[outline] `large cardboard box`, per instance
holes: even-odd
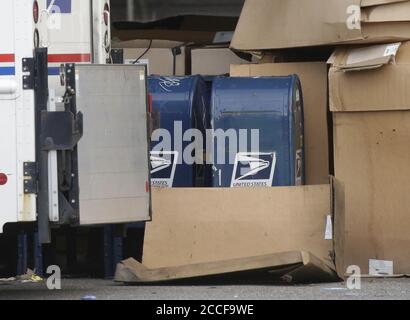
[[[334,126],[335,176],[343,186],[345,195],[344,212],[335,223],[337,237],[336,241],[340,244],[336,251],[336,257],[341,271],[352,265],[360,266],[362,274],[378,275],[410,274],[410,210],[410,165],[410,97],[408,86],[410,75],[410,43],[405,43],[401,46],[383,45],[351,50],[341,49],[337,50],[331,59],[332,65],[330,72],[330,104],[333,112]]]
[[[153,215],[152,222],[147,223],[144,242],[143,259],[144,266],[151,269],[221,261],[292,251],[308,251],[334,270],[333,257],[332,229],[329,220],[331,213],[331,186],[328,184],[315,186],[272,188],[234,189],[218,189],[214,188],[204,189],[154,189],[153,194]]]
[[[149,74],[169,76],[174,74],[174,56],[172,50],[174,48],[179,48],[180,52],[176,55],[175,62],[175,75],[180,76],[185,75],[185,46],[180,42],[160,40],[153,40],[150,49],[146,52],[150,44],[150,40],[132,40],[134,41],[117,42],[113,43],[113,47],[118,48],[124,48],[124,58],[126,61],[135,60],[142,56],[142,61],[148,62],[148,70]]]
[[[246,64],[250,62],[241,58],[228,48],[217,48],[209,47],[207,48],[203,48],[193,49],[191,52],[191,74],[212,75],[210,76],[229,74],[231,64]]]
[[[259,64],[235,65],[231,65],[231,76],[286,76],[292,74],[297,74],[301,81],[304,102],[305,146],[306,185],[311,185],[327,183],[329,175],[329,147],[328,124],[327,114],[328,110],[328,101],[327,78],[328,71],[326,63],[318,62],[305,62],[301,63],[281,63]]]
[[[403,0],[273,0],[247,0],[245,4],[231,44],[233,49],[248,51],[276,49],[352,43],[379,43],[406,40],[410,39],[410,1]]]

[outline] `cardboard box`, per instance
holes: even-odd
[[[327,185],[275,188],[233,189],[218,189],[214,188],[204,189],[157,189],[153,191],[153,221],[146,224],[143,255],[143,266],[152,269],[221,261],[298,250],[310,252],[333,269],[333,244],[331,239],[325,240],[326,230],[330,231],[330,238],[332,229],[328,222],[328,217],[331,213],[331,186]]]
[[[330,89],[330,105],[331,111],[337,112],[350,111],[372,111],[395,110],[408,110],[410,106],[410,91],[408,85],[408,80],[410,76],[410,42],[385,45],[378,45],[353,49],[342,48],[335,51],[335,52],[329,61],[332,65],[329,75]]]
[[[378,275],[410,274],[410,218],[409,214],[410,200],[410,167],[408,161],[410,157],[410,96],[408,90],[410,47],[409,43],[404,43],[401,47],[388,45],[374,46],[357,50],[337,50],[331,60],[333,64],[330,73],[330,98],[334,121],[335,175],[343,186],[345,198],[344,209],[335,222],[336,243],[340,243],[336,249],[336,260],[340,270],[344,270],[351,265],[360,266],[362,274]]]
[[[185,48],[181,42],[154,40],[150,49],[141,59],[148,62],[148,68],[149,74],[161,75],[168,76],[173,75],[174,67],[174,59],[172,49],[178,47],[181,49],[181,53],[176,56],[176,62],[175,67],[177,76],[185,75]],[[133,40],[135,41],[118,42],[114,43],[112,47],[124,49],[124,60],[134,60],[139,58],[146,50],[149,46],[150,42],[149,40]]]
[[[242,59],[233,52],[228,48],[214,48],[203,48],[193,49],[191,52],[191,74],[212,75],[218,75],[229,74],[231,64],[242,64],[249,63],[249,61]]]
[[[231,44],[232,48],[245,51],[267,50],[311,46],[331,45],[351,43],[372,43],[395,42],[410,39],[410,1],[401,0],[271,0],[247,0],[245,4]]]
[[[301,63],[286,63],[264,64],[231,65],[231,76],[286,76],[292,74],[297,74],[301,80],[304,102],[305,128],[305,151],[306,185],[324,184],[328,182],[329,172],[329,151],[328,128],[327,116],[328,108],[327,103],[328,99],[327,82],[327,67],[326,63],[318,62],[305,62]]]

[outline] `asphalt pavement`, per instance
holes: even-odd
[[[15,281],[5,282],[0,281],[0,300],[26,300],[30,299],[39,300],[79,300],[83,299],[110,300],[212,300],[257,300],[261,299],[272,300],[367,300],[379,299],[410,300],[410,279],[402,278],[398,279],[362,279],[361,290],[349,290],[344,283],[337,283],[314,285],[214,285],[169,285],[156,286],[144,285],[133,286],[118,284],[110,280],[84,279],[62,279],[61,290],[48,290],[45,282],[33,283],[23,283]]]

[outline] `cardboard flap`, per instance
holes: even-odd
[[[393,22],[405,22],[410,21],[410,1],[403,1],[401,2],[391,3],[383,5],[375,6],[370,7],[362,9],[362,23],[380,23],[388,21]]]
[[[231,44],[232,48],[245,51],[268,50],[352,43],[385,43],[410,39],[410,1],[390,0],[260,0],[246,0],[244,7]]]
[[[344,71],[358,71],[363,70],[376,69],[390,63],[395,62],[395,58],[402,43],[395,43],[393,44],[388,44],[371,46],[351,49],[341,48],[336,50],[328,61],[328,63],[332,64],[332,67]]]
[[[235,189],[200,188],[188,189],[153,189],[153,221],[146,224],[143,254],[143,262],[146,267],[152,269],[243,258],[290,251],[309,251],[330,267],[334,268],[332,257],[333,245],[332,241],[326,238],[327,217],[330,213],[330,185],[320,185],[317,186]]]
[[[320,45],[329,43],[340,42],[347,40],[364,39],[360,28],[347,29],[347,8],[352,5],[360,6],[360,0],[261,0],[255,1],[251,0],[247,0],[245,4],[234,35],[231,45],[234,48],[240,50],[263,50]]]
[[[379,5],[388,4],[404,2],[409,1],[407,0],[362,0],[361,3],[361,7],[366,7]]]
[[[408,80],[410,77],[410,42],[404,42],[395,44],[381,45],[355,49],[338,49],[329,61],[332,65],[329,72],[329,97],[330,111],[335,112],[381,111],[390,110],[409,110],[410,106],[410,92],[408,89]]]

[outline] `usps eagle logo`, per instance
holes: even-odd
[[[243,152],[236,155],[234,167],[231,184],[231,187],[272,187],[276,163],[276,153],[261,153]]]
[[[151,151],[150,155],[151,171],[151,183],[153,187],[164,188],[172,188],[174,180],[176,167],[178,160],[178,152],[174,151]]]

